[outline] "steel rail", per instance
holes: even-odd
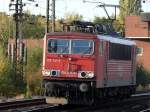
[[[106,101],[103,102],[103,100],[101,103],[97,103],[97,104],[91,106],[87,106],[83,105],[84,106],[78,105],[70,105],[54,106],[43,106],[27,110],[23,111],[18,111],[21,112],[49,112],[62,111],[77,112],[90,112],[94,110],[101,110],[114,107],[114,108],[119,107],[121,107],[123,105],[128,105],[133,104],[137,102],[146,100],[150,100],[150,95],[148,96],[138,96],[132,97],[129,99],[124,100],[120,101],[117,101],[117,102],[114,100],[110,102],[108,101],[104,102]]]
[[[116,107],[114,108],[122,107],[124,105],[128,105],[138,103],[136,102],[146,101],[150,100],[150,94],[148,94],[150,92],[146,92],[147,94],[135,94],[135,96],[131,96],[130,98],[122,100],[116,101],[115,99],[108,101],[104,101],[106,100],[99,102],[101,103],[97,102],[98,103],[91,105],[93,106],[78,105],[67,105],[63,106],[62,110],[72,112],[90,112],[94,110],[101,110],[105,109],[105,110],[109,108]]]
[[[13,110],[9,112],[13,112],[15,111],[20,112],[38,112],[59,111],[63,110],[67,111],[76,112],[78,111],[79,112],[95,110],[101,110],[109,108],[114,107],[116,108],[117,106],[128,105],[133,103],[134,104],[136,102],[146,101],[150,100],[150,95],[142,95],[144,96],[140,95],[142,96],[133,96],[130,98],[125,100],[119,101],[114,100],[104,101],[106,100],[96,103],[95,105],[89,106],[85,106],[77,105],[79,106],[73,105],[64,105],[60,106],[56,105],[51,105],[46,103],[46,99],[44,98],[23,100],[8,102],[0,103],[0,110]]]
[[[11,112],[43,112],[54,111],[59,109],[59,106],[55,105],[50,105],[46,104],[44,105],[34,106],[23,108],[11,109],[11,111],[9,110]]]
[[[34,99],[29,99],[14,101],[4,102],[0,103],[0,110],[6,110],[16,108],[27,107],[31,106],[38,105],[46,104],[46,99],[44,98],[38,98]]]
[[[104,110],[114,107],[112,108],[117,108],[125,105],[129,105],[133,104],[133,105],[137,103],[137,102],[146,101],[150,100],[150,95],[146,95],[148,96],[140,96],[132,97],[128,99],[120,101],[116,101],[115,99],[110,101],[104,101],[98,102],[95,104],[91,106],[85,106],[78,108],[74,108],[76,109],[71,110],[71,112],[89,112],[97,110]]]
[[[37,107],[33,109],[23,110],[25,111],[19,111],[22,112],[41,112],[54,111],[55,109],[55,111],[59,109],[59,106],[44,106],[42,107]]]

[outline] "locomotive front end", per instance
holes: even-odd
[[[86,101],[85,102],[93,100],[93,89],[95,85],[95,80],[96,76],[94,72],[95,70],[95,57],[94,48],[95,50],[94,44],[95,44],[93,35],[82,35],[78,34],[78,35],[74,33],[74,34],[65,35],[61,35],[61,36],[56,34],[54,35],[47,35],[45,38],[44,46],[45,46],[44,50],[43,69],[43,74],[44,84],[46,91],[46,96],[63,97],[67,98],[69,102],[70,103],[74,103],[76,102],[77,104],[84,99],[86,99]]]

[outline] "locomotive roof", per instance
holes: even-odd
[[[48,33],[45,35],[50,36],[69,36],[70,38],[70,36],[74,38],[76,36],[80,37],[81,38],[85,37],[86,38],[90,38],[95,39],[93,38],[97,39],[96,38],[101,40],[105,40],[110,42],[115,43],[126,45],[131,45],[129,46],[134,45],[135,45],[137,44],[133,41],[128,39],[122,38],[118,36],[119,37],[109,35],[105,35],[101,34],[103,35],[99,35],[88,33],[74,32],[51,32],[53,33]]]
[[[83,36],[91,38],[92,36],[92,38],[95,37],[96,39],[96,35],[91,33],[85,33],[81,32],[83,33],[79,32],[53,32],[51,33],[47,33],[47,36]]]
[[[126,45],[133,46],[131,45],[136,45],[136,43],[134,41],[125,39],[123,38],[115,37],[108,35],[97,35],[97,38],[101,40],[105,40],[111,42],[112,43],[116,43]]]

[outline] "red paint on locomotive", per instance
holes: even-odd
[[[92,72],[94,73],[95,69],[95,64],[96,58],[95,60],[94,45],[94,41],[96,41],[96,40],[95,36],[87,34],[77,33],[63,33],[64,34],[60,35],[62,33],[56,33],[54,34],[48,34],[46,40],[46,50],[44,64],[45,62],[44,69],[47,70],[58,70],[59,74],[59,76],[55,77],[46,76],[43,77],[47,79],[52,78],[60,79],[63,78],[67,79],[72,78],[78,79],[79,77],[79,72],[85,72],[83,71]],[[80,53],[78,54],[79,53],[74,54],[70,53],[71,54],[65,53],[49,53],[48,50],[48,41],[51,39],[60,39],[60,41],[64,40],[68,41],[72,40],[79,41],[89,41],[93,43],[91,50],[92,48],[92,50],[90,54],[81,55]],[[92,81],[94,78],[93,76]],[[80,78],[82,78],[81,76]]]
[[[106,35],[98,35],[85,33],[65,32],[57,32],[53,33],[49,33],[45,36],[44,40],[43,71],[43,78],[47,85],[47,89],[51,88],[50,93],[51,91],[51,96],[62,97],[62,96],[66,97],[70,100],[74,99],[78,100],[84,96],[86,100],[85,102],[89,101],[93,102],[96,97],[102,97],[113,96],[122,94],[129,95],[133,93],[135,88],[136,82],[135,70],[136,58],[136,45],[133,41],[121,38],[117,38],[112,36]],[[64,92],[64,94],[58,93],[58,91]],[[73,97],[78,96],[75,98]]]

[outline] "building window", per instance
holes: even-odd
[[[131,60],[131,48],[133,47],[126,45],[118,44],[114,43],[110,43],[109,50],[109,59],[122,60]]]
[[[150,31],[150,22],[148,22],[148,31]]]
[[[138,47],[136,50],[137,57],[138,56],[142,56],[143,54],[143,48]]]

